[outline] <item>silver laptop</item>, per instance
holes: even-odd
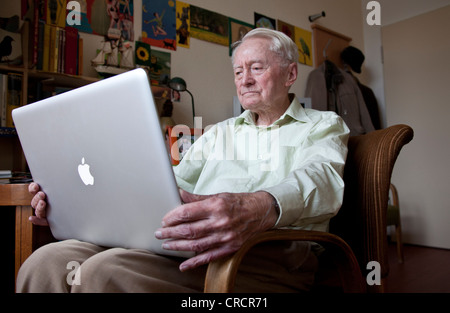
[[[146,72],[140,68],[13,110],[13,118],[25,156],[34,179],[48,195],[48,211],[47,218],[54,237],[59,240],[73,238],[103,246],[147,249],[156,253],[188,257],[194,255],[189,252],[168,251],[161,248],[162,241],[155,239],[154,232],[160,227],[163,215],[181,204],[179,193],[161,131],[159,119]]]

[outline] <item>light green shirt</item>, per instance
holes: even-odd
[[[347,153],[347,145],[349,130],[341,118],[336,113],[305,109],[304,109],[295,97],[289,108],[276,122],[268,127],[260,127],[255,125],[251,111],[246,111],[239,116],[217,124],[205,132],[194,144],[174,170],[179,187],[189,192],[204,195],[225,192],[237,193],[244,192],[267,191],[277,200],[281,211],[275,227],[292,227],[304,229],[327,231],[329,219],[336,214],[342,204],[344,185],[342,177]]]

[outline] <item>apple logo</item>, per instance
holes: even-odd
[[[94,185],[94,178],[90,172],[90,166],[87,164],[85,164],[85,159],[83,156],[82,160],[82,164],[78,165],[78,172],[81,179],[85,185]]]

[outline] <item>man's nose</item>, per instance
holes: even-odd
[[[253,75],[251,71],[251,69],[245,69],[243,72],[243,82],[245,85],[252,84],[254,83],[254,79]]]

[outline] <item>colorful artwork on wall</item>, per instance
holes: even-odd
[[[312,32],[303,29],[298,27],[295,27],[295,39],[294,41],[298,47],[299,55],[299,63],[304,64],[309,66],[313,66],[312,43]]]
[[[171,64],[171,54],[168,52],[160,51],[152,49],[150,55],[150,61],[149,72],[151,85],[160,86],[167,86],[171,76],[170,74]]]
[[[176,27],[177,41],[177,45],[182,47],[189,48],[190,40],[190,5],[181,1],[177,1],[176,6]]]
[[[190,7],[191,29],[191,37],[215,43],[227,46],[229,45],[228,24],[228,17],[221,14],[217,13],[207,10],[191,5]]]
[[[245,34],[254,28],[254,25],[247,23],[231,18],[229,18],[229,54],[231,57],[232,51],[232,47],[233,43],[242,39]]]
[[[176,50],[176,26],[175,17],[176,11],[175,0],[143,0],[142,5],[142,41],[154,46],[171,50]]]
[[[136,41],[135,46],[135,61],[136,65],[149,66],[151,65],[151,49],[150,45],[144,42],[138,41]]]
[[[282,32],[292,39],[295,43],[295,26],[278,19],[277,24],[277,30],[281,31]]]
[[[254,12],[254,23],[256,28],[260,27],[262,28],[266,28],[275,30],[276,28],[276,20],[267,16]]]

